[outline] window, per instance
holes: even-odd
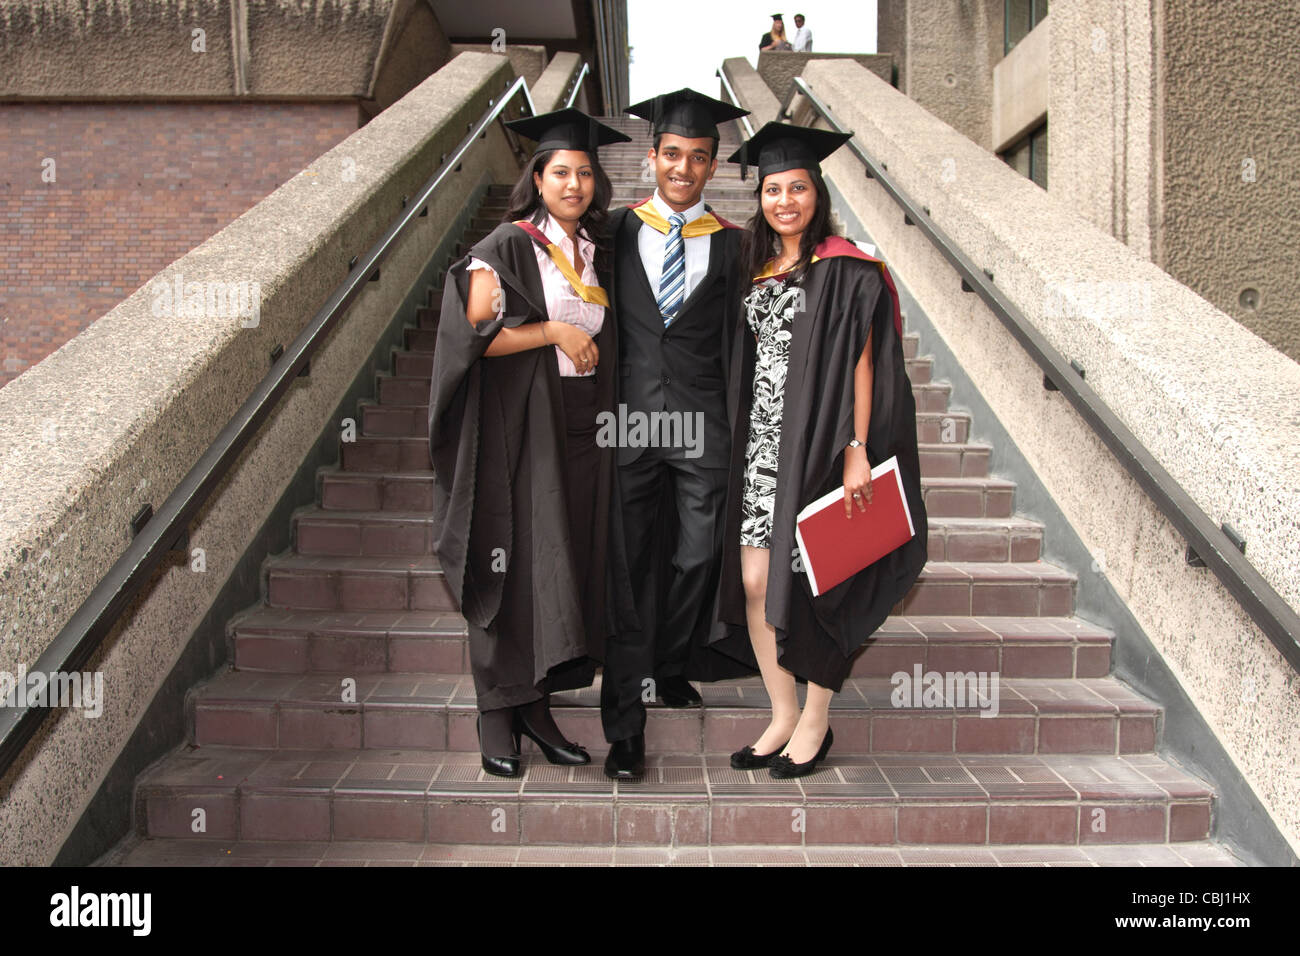
[[[1045,122],[1014,145],[1000,154],[1004,161],[1022,175],[1030,179],[1042,188],[1047,190],[1048,182],[1047,126]]]
[[[1048,0],[1004,0],[1004,55],[1010,51],[1048,15]]]

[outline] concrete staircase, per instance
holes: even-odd
[[[907,365],[916,398],[924,493],[930,521],[930,561],[917,585],[857,660],[852,677],[833,704],[834,748],[822,771],[799,781],[730,769],[728,753],[754,740],[765,725],[765,694],[758,678],[703,686],[704,710],[651,709],[647,732],[650,768],[644,782],[614,784],[603,777],[598,687],[555,697],[557,723],[594,755],[586,768],[554,767],[525,739],[525,777],[505,780],[480,771],[465,631],[435,559],[425,421],[441,288],[432,288],[371,400],[360,403],[358,439],[341,447],[340,464],[319,473],[317,502],[294,515],[293,549],[265,562],[264,601],[229,623],[232,668],[190,692],[190,741],[138,778],[134,834],[101,862],[110,864],[425,863],[1091,865],[1235,865],[1235,859],[1208,840],[1215,796],[1207,784],[1158,756],[1163,710],[1109,674],[1112,634],[1074,616],[1077,576],[1042,560],[1043,526],[1014,513],[1015,484],[987,473],[991,447],[972,438],[970,414],[950,407],[950,386],[934,380],[915,333],[905,337]],[[899,672],[996,672],[1000,678],[997,716],[981,716],[978,707],[895,707],[890,677]],[[643,120],[604,119],[638,139],[603,151],[619,204],[640,199],[654,188],[640,173],[649,137]],[[742,225],[754,209],[753,180],[741,184],[735,168],[723,162],[705,197],[719,214]],[[505,188],[493,186],[464,238],[463,249],[489,231],[505,212]]]

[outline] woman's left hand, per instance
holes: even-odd
[[[866,506],[872,502],[872,489],[870,477],[870,467],[865,446],[845,448],[843,475],[845,515],[851,519],[855,502],[860,512],[865,512]]]

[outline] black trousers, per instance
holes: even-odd
[[[727,468],[709,468],[681,456],[681,449],[646,448],[636,461],[618,468],[627,558],[642,630],[614,634],[607,638],[601,701],[603,726],[609,743],[644,733],[647,699],[655,699],[654,685],[646,682],[683,674],[690,656],[693,635],[705,636],[713,608],[721,550]],[[670,562],[660,549],[675,536],[676,541]],[[664,515],[665,497],[672,502]]]

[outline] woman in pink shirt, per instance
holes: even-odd
[[[598,146],[629,139],[578,111],[571,109],[511,122],[509,126],[538,144],[514,189],[506,220],[448,271],[437,340],[430,400],[430,447],[435,476],[434,515],[439,527],[435,550],[468,624],[470,656],[477,697],[482,765],[487,772],[503,776],[520,775],[520,738],[528,735],[551,763],[582,764],[591,760],[585,749],[563,737],[550,712],[549,693],[591,684],[607,631],[605,573],[613,449],[597,444],[599,414],[613,411],[617,350],[615,322],[608,320],[607,267],[604,229],[612,185],[596,159]]]

